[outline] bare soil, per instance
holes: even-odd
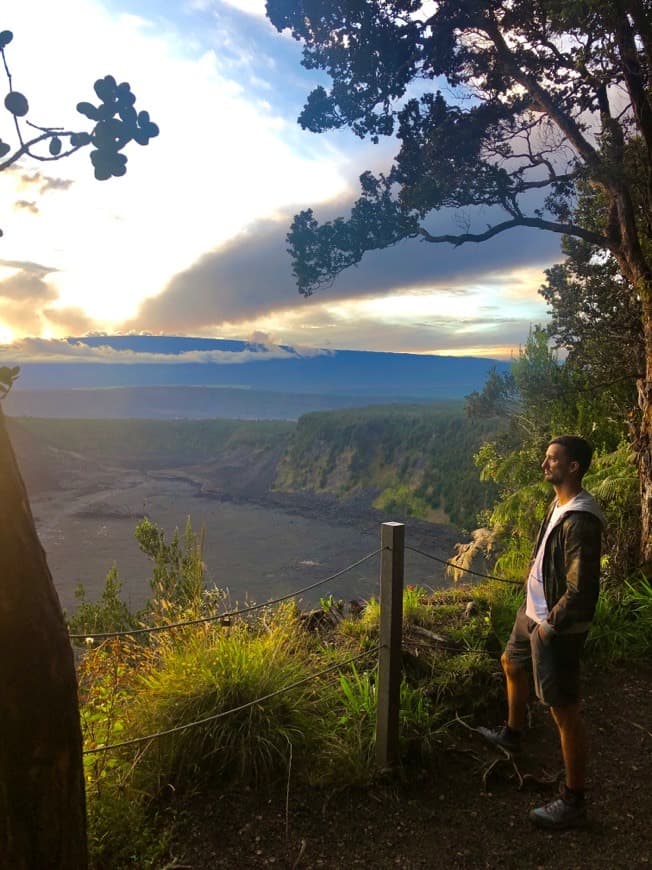
[[[547,711],[536,705],[526,746],[516,765],[526,781],[522,786],[512,765],[483,744],[478,735],[457,724],[428,769],[414,763],[398,778],[379,782],[365,791],[326,792],[283,783],[267,792],[246,790],[200,795],[186,802],[172,851],[176,868],[346,868],[514,868],[550,868],[630,868],[650,866],[652,857],[652,669],[648,664],[634,668],[616,667],[605,672],[592,668],[585,676],[585,715],[591,746],[588,793],[589,823],[585,829],[556,833],[537,831],[528,820],[528,809],[554,798],[558,784],[538,785],[535,780],[564,778],[556,731]]]

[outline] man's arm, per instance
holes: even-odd
[[[546,634],[554,632],[564,633],[573,630],[588,629],[593,618],[599,592],[600,559],[601,549],[601,523],[597,517],[587,512],[580,512],[570,516],[563,522],[561,544],[563,548],[563,569],[566,581],[566,590],[551,610],[547,620],[542,624],[541,633]],[[562,566],[556,562],[554,570],[559,571]]]

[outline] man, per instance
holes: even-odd
[[[529,692],[529,668],[533,673],[536,696],[549,708],[559,731],[566,776],[561,798],[530,812],[530,818],[537,826],[552,829],[563,829],[580,825],[586,821],[585,796],[586,739],[579,698],[579,665],[581,652],[594,614],[599,588],[601,531],[606,521],[593,497],[582,488],[582,479],[591,462],[593,448],[585,439],[564,434],[549,443],[542,465],[545,480],[552,484],[556,497],[550,506],[539,532],[527,581],[527,597],[517,614],[513,630],[501,659],[506,681],[508,708],[508,723],[499,729],[479,728],[479,732],[491,744],[512,751],[520,750],[521,736],[526,724],[526,708]]]

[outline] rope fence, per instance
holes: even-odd
[[[474,576],[499,582],[510,585],[523,586],[521,581],[510,580],[492,575],[475,571],[452,562],[435,556],[422,550],[405,544],[405,549],[421,556],[459,571],[470,574]]]
[[[241,705],[202,719],[180,725],[148,735],[134,738],[117,743],[83,750],[83,755],[90,755],[135,745],[204,725],[242,711],[315,680],[320,677],[379,651],[380,645],[372,648],[326,668],[279,689]]]
[[[110,638],[143,635],[224,620],[243,615],[289,600],[332,581],[380,554],[380,609],[378,645],[244,704],[192,722],[180,724],[154,733],[110,744],[85,749],[82,755],[87,756],[137,745],[208,724],[255,706],[378,652],[377,672],[376,761],[380,769],[391,769],[399,760],[399,728],[402,639],[402,616],[405,560],[405,552],[409,551],[435,562],[474,576],[516,586],[522,583],[463,567],[405,543],[405,524],[388,522],[381,525],[380,547],[351,564],[322,579],[289,593],[264,602],[219,614],[161,625],[118,631],[69,635],[71,640],[104,640]]]
[[[260,604],[251,605],[244,608],[215,615],[160,625],[120,631],[79,634],[69,634],[70,640],[77,640],[98,639],[103,640],[116,637],[133,636],[143,634],[149,634],[189,626],[223,620],[247,614],[266,607],[283,602],[319,587],[337,578],[381,553],[383,548],[381,547],[363,557],[357,561],[321,580],[282,596],[272,599]]]

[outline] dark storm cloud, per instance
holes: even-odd
[[[292,275],[285,237],[292,217],[288,215],[278,220],[260,221],[224,245],[204,255],[188,269],[174,276],[160,296],[145,301],[135,319],[126,326],[134,329],[191,331],[227,323],[235,323],[306,304],[298,295]],[[510,282],[509,271],[518,268],[548,265],[559,258],[559,238],[554,234],[519,228],[480,244],[467,244],[456,248],[447,244],[435,244],[414,240],[404,241],[386,250],[367,253],[360,265],[340,274],[331,287],[315,296],[318,301],[362,298],[387,294],[405,288],[432,288],[463,293],[465,285],[485,280],[498,273]],[[455,215],[440,214],[428,224],[432,233],[460,231]],[[345,212],[346,203],[341,202],[318,211],[317,218],[324,220]],[[484,228],[495,217],[487,211],[480,214],[473,228]]]

